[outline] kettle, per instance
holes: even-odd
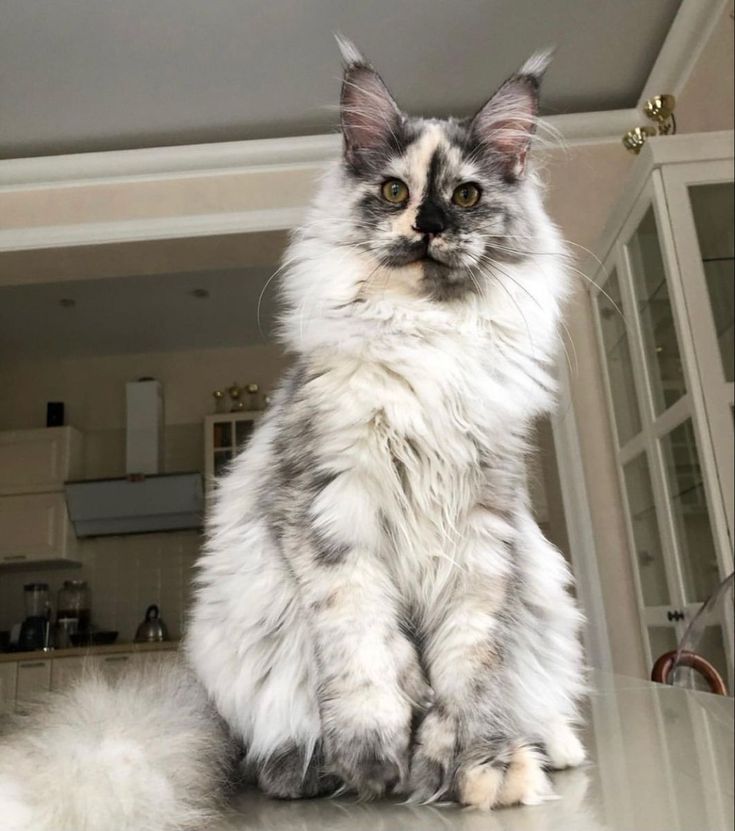
[[[135,642],[159,642],[168,640],[168,633],[167,628],[164,622],[160,617],[159,607],[155,604],[151,604],[147,609],[145,614],[145,618],[138,627],[135,636]]]

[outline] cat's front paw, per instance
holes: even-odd
[[[548,766],[556,771],[572,767],[576,767],[584,763],[586,759],[586,753],[583,745],[568,723],[560,721],[552,725],[543,743],[545,754],[548,760]]]
[[[411,763],[409,786],[412,802],[424,803],[439,800],[454,800],[464,805],[484,810],[515,804],[538,804],[552,795],[550,783],[543,769],[543,758],[535,748],[522,742],[512,742],[498,737],[494,739],[465,737],[465,741],[459,741],[456,719],[451,717],[443,707],[435,706],[428,713],[418,732]]]
[[[356,695],[346,695],[324,708],[323,715],[326,764],[328,771],[341,779],[349,790],[356,791],[361,798],[374,798],[398,789],[407,776],[410,735],[411,708],[398,691],[394,694],[374,688],[368,687]]]

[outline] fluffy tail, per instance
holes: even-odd
[[[232,748],[227,735],[197,681],[184,668],[154,666],[112,682],[91,674],[69,691],[46,698],[31,714],[16,718],[0,740],[0,826],[5,831],[164,831],[185,831],[207,828],[215,814],[232,761]]]

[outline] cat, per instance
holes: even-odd
[[[401,112],[381,78],[349,42],[341,42],[345,67],[341,97],[342,159],[330,169],[286,257],[281,335],[294,361],[249,447],[235,462],[217,494],[187,640],[189,659],[220,713],[244,748],[261,790],[276,797],[295,798],[329,792],[338,783],[366,798],[395,790],[419,801],[449,799],[483,808],[544,799],[550,791],[543,769],[581,763],[584,751],[572,728],[584,679],[578,633],[580,617],[567,591],[570,578],[562,556],[544,539],[532,516],[524,465],[534,421],[552,408],[561,309],[568,289],[564,244],[543,209],[540,188],[528,155],[537,121],[539,84],[550,56],[538,54],[507,80],[471,120],[412,118]]]
[[[87,681],[46,708],[6,741],[0,753],[0,814],[11,831],[208,828],[217,797],[240,752],[242,771],[274,798],[301,798],[345,790],[366,798],[397,792],[418,803],[449,800],[482,809],[544,800],[552,793],[545,769],[578,765],[586,754],[575,732],[584,682],[579,613],[568,591],[571,578],[562,555],[546,541],[532,517],[525,466],[534,422],[554,407],[554,366],[560,346],[560,319],[569,284],[564,243],[545,211],[531,155],[538,115],[538,93],[549,55],[531,57],[471,119],[412,118],[400,110],[379,75],[349,42],[341,41],[344,73],[340,105],[343,155],[325,174],[303,226],[295,235],[285,256],[280,333],[293,362],[248,446],[234,462],[216,494],[184,646],[195,680],[173,673],[117,682]]]

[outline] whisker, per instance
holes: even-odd
[[[262,327],[261,314],[262,301],[268,288],[271,283],[286,267],[291,265],[294,261],[294,257],[284,259],[284,261],[269,277],[260,291],[257,303],[256,316],[257,325],[261,336],[263,340],[267,340],[267,337]]]
[[[581,277],[587,281],[600,293],[604,296],[618,314],[623,322],[628,331],[628,325],[627,320],[623,312],[607,291],[584,272],[567,261],[565,264],[565,268]],[[492,242],[492,247],[502,250],[517,256],[552,256],[563,257],[563,253],[538,251],[524,251]],[[486,239],[494,239],[494,235],[478,235]]]

